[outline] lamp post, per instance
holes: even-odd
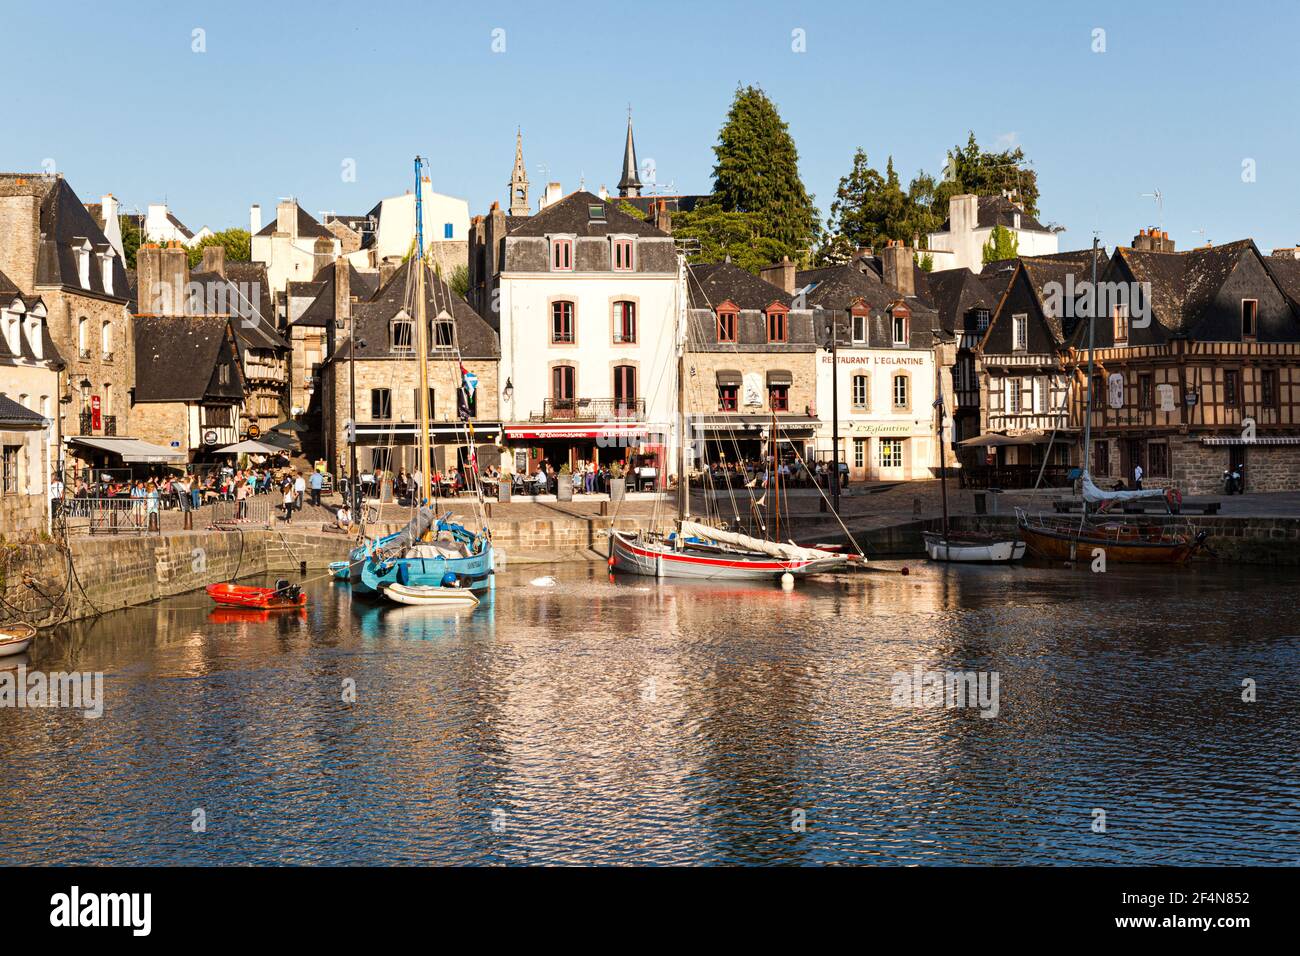
[[[832,361],[832,445],[831,482],[832,506],[837,517],[840,507],[839,439],[838,426],[838,367],[837,344],[838,338],[834,316],[827,325],[827,333]]]

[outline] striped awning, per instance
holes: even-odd
[[[1226,446],[1277,446],[1300,445],[1300,436],[1268,436],[1246,439],[1239,436],[1233,437],[1204,437],[1199,440],[1203,445]]]

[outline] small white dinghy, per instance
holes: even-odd
[[[385,595],[391,600],[411,606],[442,606],[452,608],[472,608],[478,605],[479,600],[470,589],[434,586],[412,585],[405,585],[398,583],[391,583],[384,590]]]
[[[923,536],[928,557],[935,561],[979,563],[1005,563],[1017,561],[1024,557],[1027,542],[1013,538],[1006,538],[950,535],[946,537],[938,533],[924,532]]]
[[[35,628],[25,623],[8,623],[0,626],[0,657],[20,654],[26,651],[37,633]]]

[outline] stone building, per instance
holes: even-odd
[[[853,263],[797,273],[798,298],[811,308],[817,335],[817,457],[830,461],[833,456],[833,414],[838,420],[838,460],[848,465],[851,480],[899,480],[932,478],[939,463],[935,429],[936,378],[951,366],[951,337],[943,334],[936,311],[917,293],[924,274],[916,265],[913,249],[897,243],[883,250],[879,257],[859,256]],[[833,356],[830,347],[832,325],[837,339]]]
[[[261,317],[260,309],[268,306],[264,298],[230,281],[222,247],[209,247],[200,272],[190,275],[186,250],[177,242],[164,248],[148,243],[137,252],[136,358],[133,409],[142,439],[175,452],[174,463],[213,461],[218,448],[237,442],[248,429],[243,414],[247,401],[254,402],[251,421],[262,422],[257,406],[270,379],[272,396],[282,396],[287,388],[287,345]]]
[[[416,328],[414,259],[399,268],[369,301],[352,303],[352,321],[339,330],[340,346],[323,364],[321,378],[326,460],[339,475],[350,471],[347,422],[354,421],[360,469],[413,470],[417,467],[420,383]],[[433,462],[440,472],[454,465],[463,466],[473,445],[481,469],[498,463],[501,434],[498,373],[500,346],[496,331],[448,286],[430,265],[425,265],[425,311],[427,323],[430,426]],[[472,394],[462,386],[461,366],[478,381]]]
[[[1089,249],[1042,257],[1018,259],[1004,294],[977,349],[976,371],[981,383],[980,435],[962,441],[962,447],[974,449],[985,458],[983,464],[968,462],[968,481],[1005,487],[1032,487],[1042,478],[1044,484],[1064,484],[1071,466],[1077,464],[1077,432],[1070,417],[1071,375],[1068,365],[1070,339],[1076,328],[1074,303],[1065,299],[1065,290],[1078,288],[1091,281],[1093,252]],[[1097,252],[1099,273],[1105,269],[1104,251]]]
[[[515,469],[533,471],[543,458],[556,468],[592,461],[636,460],[655,466],[660,477],[675,469],[675,453],[664,446],[676,413],[676,332],[684,304],[677,251],[670,235],[585,191],[555,200],[531,218],[507,217],[497,204],[471,225],[468,301],[499,334],[502,351],[500,378],[506,443],[515,453]]]
[[[684,397],[696,467],[770,459],[774,440],[782,461],[809,460],[819,421],[813,410],[817,401],[816,341],[812,312],[809,308],[796,307],[791,293],[728,262],[688,265],[686,279],[689,310]]]
[[[49,503],[46,477],[52,470],[49,436],[51,423],[40,414],[0,394],[0,537],[35,534],[49,529]]]
[[[416,239],[415,194],[409,191],[401,195],[383,199],[364,217],[370,231],[363,233],[359,250],[348,255],[355,268],[373,272],[386,263],[396,267],[414,252]],[[467,267],[469,220],[468,201],[433,191],[431,178],[425,177],[422,186],[422,221],[425,256],[440,274],[450,282],[458,270]]]
[[[90,465],[122,464],[122,457],[108,448],[129,444],[131,417],[128,395],[134,383],[134,338],[128,307],[128,282],[122,260],[94,218],[61,175],[0,173],[0,270],[24,296],[39,297],[46,313],[44,322],[54,349],[66,366],[60,378],[58,398],[51,397],[51,413],[56,419],[56,442],[66,446],[69,466],[75,470]]]
[[[260,205],[250,210],[251,244],[251,260],[265,266],[273,295],[279,306],[276,317],[277,323],[283,319],[283,297],[289,281],[309,280],[342,253],[342,242],[337,236],[299,206],[294,199],[286,199],[277,204],[275,221],[256,229],[261,219]]]
[[[1135,465],[1143,466],[1145,487],[1175,486],[1185,494],[1222,493],[1224,470],[1244,465],[1248,492],[1300,489],[1300,263],[1286,255],[1264,258],[1251,239],[1177,252],[1166,234],[1154,230],[1137,236],[1132,247],[1117,248],[1102,277],[1103,287],[1116,290],[1138,284],[1146,297],[1138,309],[1130,301],[1112,302],[1094,324],[1095,352],[1092,410],[1092,474],[1103,487],[1120,480],[1132,486]],[[1087,359],[1087,321],[1074,328],[1070,367],[1074,374],[1072,426],[1083,428]]]

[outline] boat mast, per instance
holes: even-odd
[[[421,469],[424,500],[433,502],[432,485],[432,467],[430,454],[429,433],[430,421],[428,367],[428,334],[425,305],[424,266],[424,250],[422,220],[422,159],[418,155],[414,161],[416,181],[415,204],[416,236],[416,258],[413,265],[416,271],[416,345],[419,358],[419,414],[420,418],[419,459]]]
[[[1099,298],[1097,286],[1097,259],[1099,239],[1095,232],[1092,250],[1091,290],[1092,306],[1089,310],[1088,343],[1088,358],[1084,413],[1085,427],[1085,439],[1083,452],[1082,473],[1090,476],[1091,453],[1090,448],[1091,424],[1093,399],[1092,395],[1094,363],[1095,327],[1095,314],[1098,308]],[[1085,501],[1084,514],[1087,510]]]
[[[943,540],[947,542],[949,530],[949,513],[946,486],[946,450],[943,433],[943,425],[945,418],[945,412],[940,364],[936,361],[936,395],[935,406],[937,410],[937,425],[936,436],[939,447],[942,509],[943,516],[942,529]]]
[[[678,356],[677,379],[678,433],[677,463],[678,481],[678,522],[685,520],[689,511],[689,479],[686,468],[687,419],[685,407],[686,371],[685,367],[687,336],[683,318],[686,312],[685,293],[685,281],[686,267],[684,254],[679,253],[678,310]]]
[[[772,412],[771,434],[772,461],[771,484],[773,495],[774,532],[773,542],[780,542],[780,505],[779,464],[778,437],[776,411],[773,407]],[[769,389],[769,403],[771,403],[771,393]]]

